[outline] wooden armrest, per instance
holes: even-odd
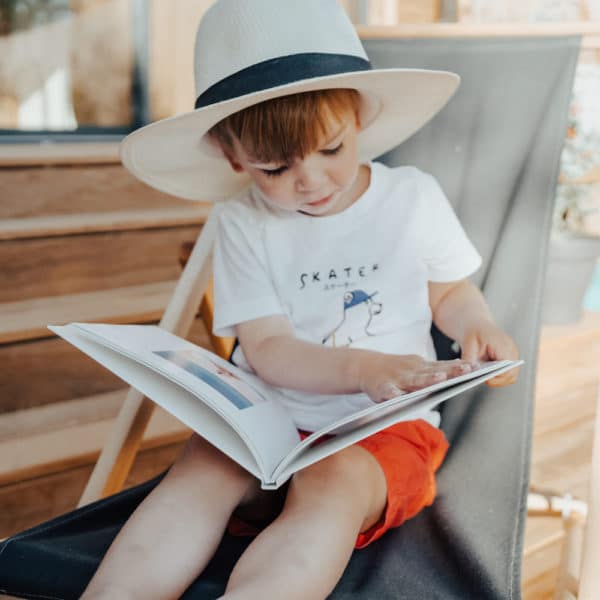
[[[211,341],[214,351],[222,358],[226,360],[230,358],[235,342],[235,338],[217,336],[213,334],[214,296],[213,279],[211,278],[201,303],[200,308],[200,315],[205,325]],[[194,246],[194,242],[189,241],[181,244],[179,255],[179,261],[182,268],[184,268],[188,261]]]

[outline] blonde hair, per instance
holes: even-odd
[[[357,119],[360,106],[360,93],[353,89],[337,88],[304,92],[267,100],[230,115],[212,127],[208,133],[221,144],[226,151],[233,151],[234,138],[238,140],[244,149],[253,159],[263,162],[279,162],[288,163],[297,158],[302,158],[315,150],[329,132],[330,118],[340,121],[347,112],[352,111]]]

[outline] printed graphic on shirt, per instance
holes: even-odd
[[[346,292],[343,296],[343,313],[340,321],[333,330],[324,336],[322,340],[322,344],[334,347],[349,346],[355,341],[366,336],[374,335],[369,329],[373,320],[376,316],[380,315],[383,309],[383,305],[372,298],[378,293],[377,291],[369,294],[363,290],[355,289],[356,290]]]
[[[357,267],[330,268],[327,270],[319,270],[308,272],[303,272],[299,274],[299,290],[309,289],[316,286],[326,291],[338,288],[347,288],[357,284],[356,280],[365,279],[371,274],[379,270],[379,264],[375,263],[368,265],[364,265]]]

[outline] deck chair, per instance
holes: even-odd
[[[425,128],[381,159],[389,165],[412,164],[437,176],[468,233],[483,257],[483,266],[475,276],[500,323],[515,339],[526,362],[516,385],[494,390],[483,385],[443,406],[442,426],[451,443],[449,454],[439,473],[439,494],[433,506],[366,549],[356,552],[331,598],[499,600],[520,598],[520,564],[527,497],[531,427],[542,288],[558,164],[567,124],[567,110],[580,41],[577,36],[535,38],[365,39],[366,49],[376,67],[406,66],[449,70],[459,73],[463,83],[454,98]],[[8,539],[0,547],[0,591],[27,598],[77,598],[121,525],[158,479],[104,498]],[[184,336],[210,276],[208,264],[215,220],[209,218],[190,258],[162,325]],[[221,595],[229,571],[250,540],[226,535],[212,562],[184,594],[183,598],[213,598]],[[139,402],[133,396],[116,438],[128,439],[125,430],[140,428],[147,416],[138,412]],[[436,346],[440,359],[453,356],[452,341],[435,332]],[[104,494],[122,474],[100,482]]]

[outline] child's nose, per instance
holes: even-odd
[[[317,192],[321,190],[325,181],[325,173],[319,169],[306,164],[297,168],[296,179],[296,188],[298,192],[307,193]]]

